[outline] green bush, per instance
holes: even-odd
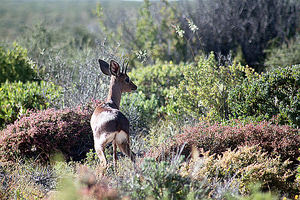
[[[208,58],[200,57],[198,63],[184,66],[183,71],[183,76],[182,81],[178,81],[178,85],[174,84],[167,96],[168,102],[167,100],[166,112],[172,117],[170,118],[180,119],[184,116],[190,116],[196,118],[202,117],[204,116],[210,119],[215,119],[220,120],[229,118],[229,109],[227,100],[229,91],[237,84],[243,82],[244,76],[249,77],[257,76],[252,69],[247,66],[245,67],[235,63],[226,67],[222,66],[218,66],[214,55],[212,52]]]
[[[139,11],[139,17],[136,23],[136,27],[135,38],[131,43],[135,51],[143,50],[147,50],[154,62],[156,59],[163,60],[179,62],[185,59],[185,52],[186,48],[182,39],[176,36],[176,31],[171,27],[180,22],[176,17],[176,11],[171,4],[166,1],[161,1],[160,8],[153,12],[152,5],[149,0],[145,0],[143,7]],[[155,14],[159,14],[161,17],[155,17]]]
[[[6,48],[2,46],[0,46],[0,83],[2,83],[8,80],[9,81],[20,81],[24,82],[33,80],[36,76],[36,74],[34,70],[35,66],[32,61],[28,58],[27,54],[27,50],[19,46],[18,44],[14,43],[13,45],[13,49],[9,50],[6,50]]]
[[[296,64],[300,64],[300,34],[299,34],[294,38],[289,41],[289,42],[284,44],[279,47],[270,49],[271,50],[266,50],[267,56],[266,60],[265,61],[265,65],[269,67],[270,68],[282,67],[295,65]]]
[[[142,92],[141,94],[147,103],[144,106],[142,102],[144,112],[143,113],[147,115],[147,118],[154,119],[160,114],[163,113],[163,108],[166,104],[166,99],[171,87],[177,86],[183,79],[183,74],[184,66],[183,64],[177,65],[171,63],[158,63],[154,65],[150,65],[143,68],[139,68],[135,69],[130,73],[130,78],[131,76],[133,80],[138,86],[138,90]]]
[[[300,64],[288,67],[274,69],[255,78],[247,78],[240,84],[238,84],[230,91],[228,100],[231,111],[235,118],[244,118],[249,117],[256,120],[262,120],[266,119],[268,120],[275,116],[278,116],[278,122],[282,124],[288,124],[300,126]]]
[[[156,120],[156,118],[158,115],[158,100],[156,99],[154,94],[150,96],[150,99],[147,99],[145,94],[143,92],[139,91],[140,92],[130,94],[126,94],[122,97],[121,102],[121,108],[122,112],[131,119],[137,119],[135,120],[130,120],[132,126],[137,125],[135,126],[138,126],[133,128],[143,129],[148,128],[151,123]]]
[[[7,81],[1,85],[0,92],[0,127],[2,128],[6,125],[13,122],[30,109],[39,110],[47,108],[50,106],[50,101],[54,101],[59,97],[60,93],[58,87],[51,83],[46,82],[42,81],[40,83],[36,82],[30,82],[24,83],[20,82],[11,83]]]

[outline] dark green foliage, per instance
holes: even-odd
[[[296,35],[296,36],[286,43],[285,43],[278,47],[274,47],[270,49],[266,50],[267,56],[266,60],[265,61],[265,65],[269,67],[270,68],[275,68],[280,67],[291,66],[296,64],[300,64],[300,34]]]
[[[67,109],[61,110],[49,109],[36,112],[30,112],[29,116],[24,116],[13,124],[6,126],[8,127],[0,132],[0,155],[2,159],[13,161],[19,158],[31,158],[38,159],[39,162],[47,162],[56,153],[62,153],[67,160],[73,159],[74,160],[80,160],[85,157],[85,156],[93,146],[92,131],[90,125],[90,120],[92,109],[88,108],[78,108],[74,109]]]
[[[31,82],[23,83],[19,81],[14,83],[6,82],[1,84],[0,93],[0,127],[2,128],[6,125],[13,122],[21,116],[25,114],[30,110],[40,110],[45,109],[49,107],[53,101],[57,101],[60,95],[59,87],[51,83],[43,82],[45,81],[37,82]]]
[[[261,120],[265,119],[268,120],[278,115],[278,122],[284,124],[288,124],[300,126],[300,64],[288,67],[274,69],[255,78],[246,78],[242,83],[237,85],[230,91],[228,100],[231,111],[235,118],[245,118],[249,117],[256,120]]]
[[[14,43],[13,48],[14,49],[9,50],[2,46],[0,46],[0,83],[2,83],[8,80],[9,81],[20,81],[24,82],[34,80],[35,77],[36,79],[36,74],[34,70],[35,66],[31,60],[27,57],[27,50],[19,46],[18,44]]]

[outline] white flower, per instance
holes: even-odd
[[[187,18],[185,19],[187,19],[190,30],[194,33],[199,29],[193,22],[193,21]]]
[[[145,62],[146,60],[147,55],[147,51],[146,50],[142,51],[144,50],[138,50],[140,51],[136,51],[135,53],[138,59],[142,60],[142,62]]]
[[[182,38],[185,32],[183,29],[182,31],[178,25],[177,25],[174,27],[176,32],[178,35],[178,36]]]

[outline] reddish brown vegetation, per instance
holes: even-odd
[[[275,125],[268,122],[261,122],[257,124],[250,123],[245,125],[240,122],[237,122],[233,125],[222,125],[218,123],[212,124],[208,122],[202,122],[193,127],[187,129],[181,134],[177,135],[171,145],[164,147],[165,151],[165,155],[169,155],[173,152],[177,152],[185,143],[182,154],[186,156],[189,156],[191,152],[192,146],[194,146],[205,151],[210,151],[211,154],[220,154],[229,148],[233,150],[240,146],[250,146],[257,145],[270,155],[280,155],[282,160],[288,159],[293,162],[293,167],[297,163],[297,159],[300,155],[299,147],[300,141],[299,129],[293,129],[292,127],[285,125]]]
[[[89,107],[74,109],[64,109],[60,110],[50,109],[30,113],[30,115],[23,117],[0,132],[0,156],[6,160],[14,160],[19,157],[25,157],[38,158],[38,160],[44,162],[49,160],[50,156],[56,153],[62,153],[68,161],[70,159],[79,160],[85,157],[86,153],[93,147],[92,131],[89,122],[90,122],[91,110]]]

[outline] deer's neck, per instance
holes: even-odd
[[[111,102],[117,106],[117,108],[118,110],[120,106],[121,96],[122,94],[121,85],[117,82],[115,77],[112,77],[110,83],[109,94],[108,92],[107,102]]]

